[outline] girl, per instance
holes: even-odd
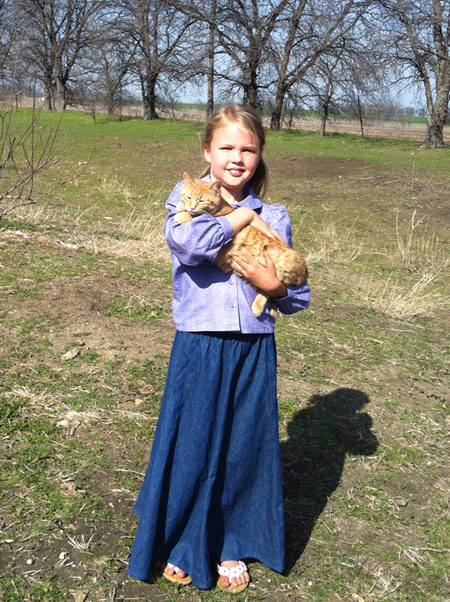
[[[262,156],[266,136],[260,118],[251,108],[239,105],[226,105],[213,114],[206,126],[204,140],[204,155],[209,166],[203,178],[222,181],[222,194],[236,209],[226,216],[216,218],[206,213],[185,224],[173,221],[183,182],[178,183],[168,199],[164,230],[173,260],[173,315],[176,331],[162,404],[148,470],[134,509],[140,520],[128,570],[129,575],[145,581],[150,578],[155,566],[163,569],[166,579],[204,589],[211,587],[211,562],[218,562],[219,588],[235,593],[248,587],[249,575],[242,558],[255,558],[273,570],[282,572],[284,563],[284,533],[276,390],[276,356],[274,338],[274,320],[268,309],[257,319],[250,309],[258,287],[267,292],[282,313],[291,314],[309,305],[309,286],[287,287],[278,280],[273,263],[266,253],[267,267],[261,266],[245,248],[233,258],[235,273],[225,274],[212,263],[220,248],[231,240],[233,234],[250,224],[274,238],[281,237],[290,244],[291,230],[286,209],[280,205],[266,205],[256,196],[265,190],[268,176]]]

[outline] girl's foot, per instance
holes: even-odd
[[[224,561],[219,565],[217,565],[217,569],[220,576],[218,582],[218,587],[222,590],[231,593],[238,593],[247,588],[250,578],[247,570],[247,566],[241,561]]]
[[[192,582],[191,577],[179,568],[170,563],[163,563],[158,561],[157,565],[163,572],[163,576],[170,581],[179,584],[184,585],[188,585]]]

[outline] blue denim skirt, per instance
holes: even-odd
[[[274,334],[196,333],[176,332],[170,360],[167,379],[148,469],[134,509],[140,519],[128,569],[128,575],[144,581],[150,580],[157,561],[169,561],[190,575],[194,586],[200,589],[208,589],[211,585],[211,571],[215,563],[223,560],[256,559],[273,570],[282,572],[284,563],[284,528],[276,385],[276,353]]]

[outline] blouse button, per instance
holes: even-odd
[[[234,304],[232,302],[230,305],[230,308],[234,308]]]

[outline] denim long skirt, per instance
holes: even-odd
[[[273,334],[197,333],[176,332],[163,398],[148,469],[134,509],[140,519],[128,569],[128,575],[144,581],[150,580],[157,561],[169,561],[190,575],[194,586],[200,589],[211,587],[211,572],[215,562],[254,558],[273,570],[282,572],[284,563],[284,528],[276,385],[276,352]]]

